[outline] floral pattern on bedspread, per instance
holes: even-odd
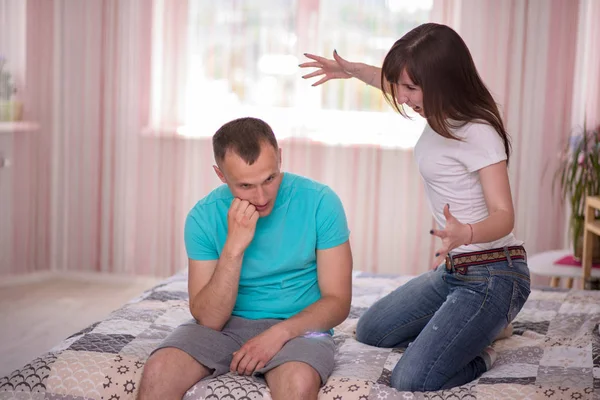
[[[360,344],[353,337],[358,318],[375,301],[406,282],[409,278],[355,273],[352,306],[348,319],[335,329],[334,339],[337,349],[335,369],[318,396],[323,400],[467,399],[600,399],[600,291],[549,291],[533,290],[523,309],[514,322],[515,334],[510,338],[495,342],[498,358],[492,369],[473,382],[453,389],[421,393],[400,392],[390,387],[391,372],[403,353],[403,349],[382,349]],[[183,272],[172,277],[115,311],[110,316],[71,336],[40,357],[6,377],[0,378],[0,400],[13,399],[125,400],[135,398],[144,364],[153,349],[177,326],[190,318],[187,302],[187,275]],[[214,379],[200,381],[187,392],[184,400],[215,399],[271,399],[270,393],[263,378],[227,374]]]

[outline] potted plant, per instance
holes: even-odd
[[[569,222],[569,235],[572,243],[575,260],[581,260],[583,243],[585,201],[586,196],[600,196],[600,126],[595,129],[587,129],[585,125],[583,129],[579,134],[571,136],[567,145],[562,153],[559,167],[556,174],[554,184],[559,183],[560,193],[562,201],[568,201],[571,211]],[[600,237],[594,235],[593,256],[593,263],[600,263]]]

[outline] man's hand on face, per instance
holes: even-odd
[[[262,369],[281,349],[288,339],[283,332],[274,326],[248,341],[237,351],[233,353],[234,356],[230,365],[230,372],[236,372],[241,375],[251,375],[254,371]]]
[[[246,249],[253,239],[255,232],[256,224],[259,218],[259,214],[254,205],[250,204],[248,201],[235,198],[232,203],[228,212],[228,232],[227,241],[228,249],[236,255],[241,255]]]

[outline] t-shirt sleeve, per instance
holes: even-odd
[[[469,172],[475,172],[487,166],[492,165],[507,159],[506,153],[503,140],[494,128],[487,124],[479,123],[469,127],[467,131],[464,139],[460,147],[460,157]]]
[[[321,250],[335,247],[342,244],[348,240],[350,234],[344,209],[341,201],[337,194],[329,187],[325,187],[321,193],[321,197],[316,214],[317,240],[316,249]]]
[[[198,210],[194,208],[190,212],[186,218],[184,230],[184,238],[186,250],[188,257],[193,260],[214,260],[219,258],[216,246],[214,240],[205,232],[210,231],[210,228]]]

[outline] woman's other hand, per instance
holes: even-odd
[[[470,244],[472,237],[472,228],[467,224],[463,224],[450,213],[448,204],[446,204],[443,211],[446,220],[446,224],[444,230],[433,230],[429,233],[442,239],[442,247],[437,250],[435,256],[434,264],[431,268],[435,268],[441,264],[450,251],[465,244]]]

